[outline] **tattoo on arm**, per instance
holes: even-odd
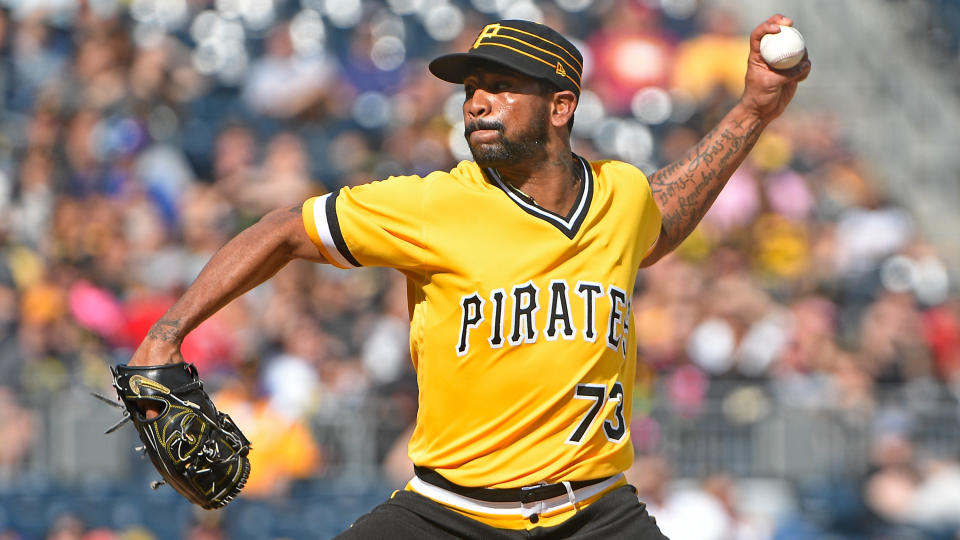
[[[710,207],[730,177],[756,142],[762,130],[762,125],[759,121],[744,125],[744,120],[730,119],[713,129],[692,149],[682,158],[658,171],[649,178],[653,194],[661,210],[663,223],[661,239],[671,250],[691,233]]]
[[[175,342],[180,339],[181,319],[161,319],[152,326],[147,335],[147,338],[165,342]]]
[[[302,204],[298,205],[291,206],[288,210],[289,212],[295,214],[301,214],[302,212]]]

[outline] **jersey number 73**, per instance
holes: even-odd
[[[613,415],[613,419],[604,419],[602,428],[607,439],[612,442],[620,442],[626,434],[626,423],[623,415],[624,401],[624,391],[620,381],[614,383],[608,394],[606,385],[583,383],[577,385],[574,392],[574,399],[594,400],[594,402],[566,441],[569,444],[580,445],[584,436],[608,399],[617,403]]]

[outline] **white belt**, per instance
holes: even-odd
[[[519,502],[488,502],[464,496],[426,482],[416,476],[409,482],[408,487],[419,494],[446,505],[470,512],[501,516],[520,516],[527,518],[535,514],[553,513],[559,511],[575,508],[578,503],[601,493],[622,480],[625,476],[621,473],[598,483],[575,490],[571,489],[569,482],[562,482],[567,488],[567,494],[545,500],[526,503]]]

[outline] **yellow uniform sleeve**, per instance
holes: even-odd
[[[424,258],[424,180],[417,176],[390,177],[391,178],[354,187],[346,187],[336,192],[308,199],[303,206],[303,218],[306,231],[322,254],[333,264],[342,268],[366,266],[386,266],[403,270],[422,266]]]

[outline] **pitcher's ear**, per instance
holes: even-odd
[[[569,90],[559,90],[554,92],[550,110],[550,123],[557,127],[570,125],[570,120],[572,120],[574,111],[577,109],[577,95]]]
[[[574,92],[567,90],[558,90],[553,95],[551,106],[551,123],[555,126],[560,126],[569,125],[578,103],[578,98]]]

